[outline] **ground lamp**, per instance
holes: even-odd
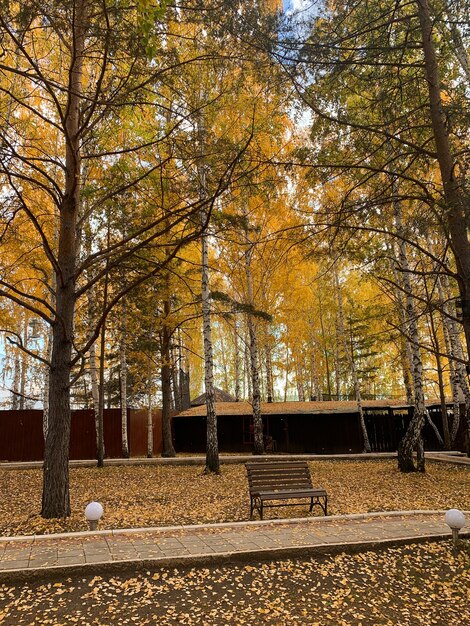
[[[103,514],[103,506],[98,502],[92,501],[86,506],[85,511],[85,516],[88,524],[89,530],[96,530],[98,526],[98,523]]]
[[[455,509],[451,509],[446,512],[445,517],[445,521],[447,525],[452,529],[452,535],[454,546],[458,540],[459,532],[465,525],[466,520],[464,515],[461,510]]]

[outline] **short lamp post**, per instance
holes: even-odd
[[[465,525],[466,520],[463,512],[457,509],[451,509],[446,512],[445,517],[445,521],[452,531],[452,535],[454,547],[457,544],[459,536],[459,532]]]
[[[103,506],[98,502],[92,501],[86,506],[85,511],[85,517],[87,521],[88,525],[90,531],[97,529],[99,520],[100,520],[103,514]]]

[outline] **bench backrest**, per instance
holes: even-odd
[[[294,490],[312,488],[312,483],[309,469],[306,461],[278,462],[254,462],[246,463],[247,474],[250,492],[265,491],[273,491]]]

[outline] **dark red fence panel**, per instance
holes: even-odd
[[[0,411],[0,460],[13,462],[18,461],[40,461],[43,459],[44,447],[44,443],[42,427],[42,410],[19,410],[17,411]]]
[[[43,461],[44,445],[42,426],[43,415],[42,410],[28,410],[18,411],[0,411],[0,461]],[[96,459],[96,440],[94,414],[92,410],[73,410],[72,415],[71,430],[70,459]],[[121,417],[121,409],[104,409],[104,427],[105,457],[110,458],[122,458]],[[135,411],[128,409],[127,416],[128,435],[130,441],[131,455],[138,456],[146,456],[146,411]],[[154,450],[157,455],[161,451],[161,423],[160,414],[156,411],[154,417]],[[133,413],[139,413],[137,418],[132,418]]]

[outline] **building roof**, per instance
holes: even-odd
[[[293,415],[297,414],[302,415],[337,413],[357,413],[358,410],[356,401],[328,401],[320,402],[316,401],[304,402],[293,401],[289,402],[261,403],[261,413],[267,415],[284,414]],[[244,401],[240,402],[222,401],[224,402],[216,402],[216,413],[219,415],[248,415],[252,414],[252,405],[248,402]],[[362,402],[364,408],[369,408],[386,409],[390,407],[399,408],[409,408],[402,400],[366,400]],[[183,411],[178,415],[187,416],[206,416],[206,406],[203,404]],[[428,401],[427,405],[439,404],[438,400]]]
[[[215,399],[216,403],[233,403],[238,404],[233,396],[227,392],[223,390],[218,388],[214,388]],[[196,407],[200,406],[205,405],[206,399],[206,394],[204,393],[191,401],[191,407]]]

